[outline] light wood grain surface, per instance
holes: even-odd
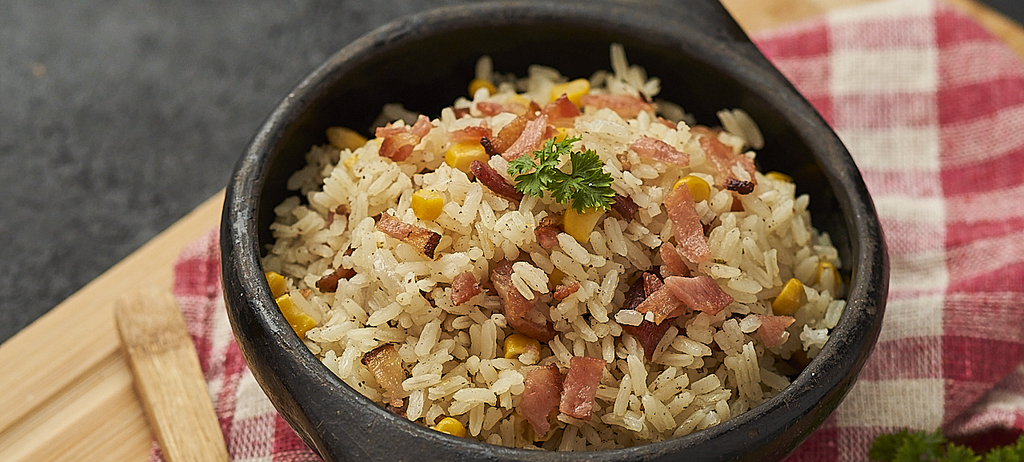
[[[184,247],[218,225],[223,196],[223,191],[208,200],[182,219],[18,334],[0,346],[0,462],[94,461],[141,461],[146,459],[152,444],[152,436],[142,408],[133,389],[132,375],[122,350],[113,315],[114,304],[123,294],[145,287],[171,288],[174,259]],[[821,14],[831,9],[869,2],[874,0],[721,0],[745,30],[752,32]],[[946,0],[973,16],[1024,59],[1024,31],[1015,23],[970,0]]]

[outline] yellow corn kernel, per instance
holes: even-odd
[[[497,89],[493,83],[487,80],[479,79],[473,79],[470,83],[468,88],[470,97],[471,96],[475,95],[477,91],[481,88],[486,88],[489,95],[491,95],[497,92]]]
[[[351,129],[343,127],[329,127],[326,131],[326,135],[330,144],[334,147],[340,150],[346,150],[344,149],[354,150],[364,145],[368,139]]]
[[[585,94],[589,93],[590,89],[590,83],[588,79],[581,78],[569,82],[556,84],[552,88],[550,94],[551,100],[555,100],[563,94],[566,95],[570,102],[579,107],[581,97]]]
[[[283,276],[275,272],[266,272],[266,277],[273,296],[276,299],[287,292],[287,287],[286,282]]]
[[[444,203],[444,199],[442,195],[436,191],[425,189],[421,189],[414,193],[411,200],[411,206],[418,219],[425,220],[435,220],[441,214]]]
[[[316,322],[308,315],[299,308],[287,293],[280,296],[276,299],[277,304],[283,315],[292,328],[300,338],[304,338],[306,332],[316,325]]]
[[[531,338],[519,333],[513,333],[505,338],[504,345],[504,358],[509,359],[517,358],[522,354],[533,349],[539,353],[540,348],[540,344],[538,340]]]
[[[594,229],[597,223],[604,213],[604,210],[598,209],[587,209],[582,213],[576,212],[574,208],[569,208],[565,213],[563,220],[563,227],[565,232],[573,237],[580,243],[588,243],[590,234]]]
[[[793,181],[792,177],[786,174],[776,171],[772,171],[764,174],[765,177],[778,181],[787,182],[792,183]]]
[[[836,297],[841,277],[838,271],[832,263],[827,261],[820,261],[817,269],[814,284],[829,283],[825,288],[834,296]]]
[[[783,287],[782,291],[775,299],[772,304],[773,311],[775,315],[786,315],[791,316],[802,306],[805,296],[803,284],[797,278],[791,278]]]
[[[445,417],[434,426],[434,430],[458,437],[464,437],[466,434],[465,426],[459,421],[451,417]]]
[[[695,203],[708,200],[710,196],[710,185],[703,179],[697,176],[691,175],[687,175],[681,179],[674,185],[673,189],[677,188],[683,185],[687,186]]]
[[[554,138],[554,143],[559,143],[565,140],[568,136],[569,128],[563,127],[556,128],[557,133]]]
[[[445,155],[445,161],[450,166],[466,173],[470,173],[470,166],[474,160],[478,160],[486,163],[490,158],[485,149],[480,142],[464,142],[453,144],[447,151]]]

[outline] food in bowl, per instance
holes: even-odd
[[[608,449],[667,439],[711,427],[754,407],[781,391],[826,341],[844,308],[838,254],[827,235],[812,228],[807,195],[797,195],[793,181],[782,173],[756,171],[753,151],[764,143],[755,124],[741,109],[719,111],[720,129],[695,124],[677,105],[655,99],[661,83],[627,61],[622,47],[611,46],[611,71],[598,71],[587,79],[570,80],[551,68],[533,65],[524,79],[494,73],[488,58],[481,58],[467,98],[459,98],[435,119],[388,105],[371,141],[344,127],[328,130],[330,145],[312,147],[305,167],[291,177],[287,186],[298,193],[275,207],[274,240],[262,262],[275,297],[291,326],[323,364],[359,393],[404,417],[443,432],[505,446],[557,450]]]

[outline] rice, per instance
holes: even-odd
[[[493,135],[514,124],[532,100],[542,109],[552,102],[552,88],[569,80],[554,69],[533,65],[525,79],[497,73],[489,57],[478,61],[476,79],[493,83],[495,92],[482,87],[430,120],[392,104],[382,110],[380,138],[351,146],[317,146],[308,151],[307,165],[288,180],[288,188],[297,192],[274,209],[273,238],[263,262],[265,270],[285,275],[286,292],[316,325],[300,336],[327,367],[360,394],[428,428],[444,417],[455,417],[467,430],[467,437],[511,447],[574,451],[624,447],[688,434],[719,424],[756,406],[783,390],[798,369],[821,350],[844,310],[839,256],[828,235],[811,228],[807,195],[796,196],[794,183],[783,175],[743,169],[765,141],[753,119],[739,108],[719,111],[722,131],[696,126],[678,105],[657,101],[656,110],[625,115],[600,104],[586,106],[559,134],[583,139],[576,145],[597,152],[616,192],[636,204],[633,218],[609,210],[579,240],[566,229],[554,235],[554,245],[541,245],[537,229],[562,221],[568,206],[546,196],[510,200],[445,160],[455,132],[483,126]],[[648,273],[662,280],[670,275],[662,250],[667,242],[681,247],[681,233],[664,204],[678,181],[689,175],[708,183],[707,197],[694,202],[693,211],[705,229],[709,257],[700,263],[684,260],[687,274],[710,278],[732,301],[719,312],[684,309],[683,314],[667,318],[664,333],[645,344],[629,332],[655,322],[655,313],[628,305],[632,287]],[[539,436],[522,410],[530,372],[555,366],[563,379],[577,357],[597,358],[605,364],[593,387],[588,415],[560,407],[549,415],[550,432]],[[589,78],[589,95],[627,95],[640,102],[658,95],[661,83],[627,61],[621,45],[611,47],[611,71],[599,71]],[[554,336],[534,349],[511,353],[518,333],[501,297],[488,287],[492,271],[504,260],[511,262],[510,283],[516,293],[533,305],[524,318],[540,326],[550,323]],[[381,229],[382,213],[437,238],[429,257],[421,244],[393,237]],[[402,161],[384,157],[389,130],[409,132],[423,130]],[[401,375],[390,388],[370,355],[391,344]],[[688,158],[686,164],[641,153],[634,143],[647,137]],[[433,190],[443,201],[435,218],[423,218],[416,193]],[[507,159],[494,154],[485,163],[512,185]],[[483,290],[464,298],[456,281],[468,274]],[[735,162],[723,168],[708,146],[724,147]],[[725,188],[722,175],[753,186],[746,194]],[[764,337],[782,320],[787,322],[776,336]],[[783,290],[791,279],[800,281],[795,293]],[[336,278],[337,288],[323,289],[322,280]]]

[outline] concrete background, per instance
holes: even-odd
[[[294,84],[337,49],[386,21],[419,9],[461,2],[454,0],[399,0],[382,9],[368,1],[294,0],[287,2],[265,0],[204,2],[196,0],[0,0],[0,342],[6,340],[225,186],[235,162],[263,119]],[[1024,22],[1024,3],[1017,0],[989,0],[992,6]]]

